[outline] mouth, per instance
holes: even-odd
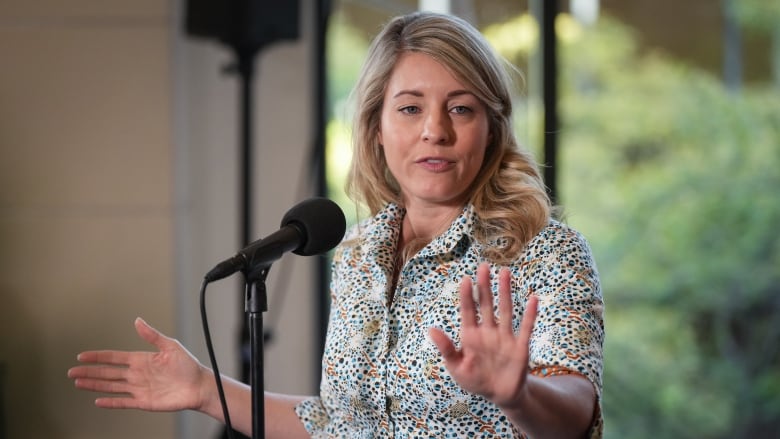
[[[432,157],[427,157],[425,158],[419,159],[416,163],[424,164],[437,165],[443,165],[447,164],[454,163],[453,161],[442,158]]]
[[[416,161],[416,163],[429,171],[438,172],[442,172],[447,170],[454,166],[454,161],[442,158],[434,157],[427,157]]]

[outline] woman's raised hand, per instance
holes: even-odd
[[[481,264],[477,270],[478,304],[474,299],[471,279],[466,277],[461,284],[460,290],[461,320],[461,341],[459,350],[444,332],[437,328],[430,328],[429,335],[443,356],[447,369],[458,384],[465,390],[485,397],[500,407],[513,406],[522,396],[528,374],[529,341],[537,312],[537,299],[534,295],[529,298],[518,335],[513,332],[513,304],[510,288],[511,275],[508,269],[502,269],[499,274],[499,293],[498,316],[494,315],[488,264]]]

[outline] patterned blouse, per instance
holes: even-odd
[[[314,438],[524,438],[498,407],[482,397],[462,390],[450,376],[436,347],[427,336],[428,327],[442,328],[458,346],[460,341],[459,286],[464,276],[475,277],[477,265],[484,261],[481,245],[470,237],[477,218],[472,206],[467,206],[446,232],[436,238],[407,262],[400,272],[392,302],[388,307],[389,290],[392,281],[395,250],[405,210],[391,203],[374,217],[351,229],[334,254],[330,319],[322,366],[321,396],[307,399],[296,407],[296,413]],[[579,233],[558,222],[552,221],[527,246],[522,255],[511,265],[515,331],[518,331],[529,293],[539,296],[539,311],[530,343],[530,371],[539,376],[574,373],[584,376],[594,384],[598,403],[590,438],[600,438],[602,434],[601,391],[603,329],[601,292],[597,271],[587,243]],[[497,298],[499,265],[491,264],[491,289]]]

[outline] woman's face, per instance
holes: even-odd
[[[378,139],[383,148],[388,168],[399,184],[406,207],[433,205],[459,206],[466,202],[466,191],[480,170],[490,138],[486,109],[479,99],[438,62],[426,55],[408,51],[400,57],[390,77],[385,93]]]

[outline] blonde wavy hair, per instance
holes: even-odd
[[[486,150],[483,164],[470,188],[469,200],[480,220],[475,230],[475,237],[486,249],[484,256],[497,263],[506,263],[519,256],[526,244],[548,224],[551,213],[551,204],[536,163],[530,153],[519,148],[512,127],[512,104],[509,90],[512,83],[506,64],[499,58],[478,30],[458,17],[428,12],[418,12],[391,19],[373,41],[352,96],[356,105],[352,137],[353,156],[346,187],[347,194],[359,205],[365,205],[373,216],[390,202],[403,206],[399,186],[389,171],[378,138],[385,89],[399,56],[405,52],[423,53],[437,60],[476,95],[486,107],[492,141]]]

